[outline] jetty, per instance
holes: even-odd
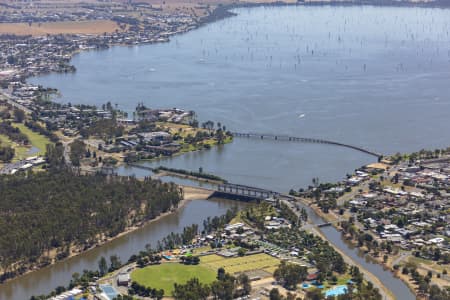
[[[343,147],[351,149],[371,155],[380,158],[383,156],[382,154],[357,146],[339,142],[316,138],[300,137],[296,137],[287,135],[277,134],[252,133],[251,133],[232,132],[233,137],[246,138],[266,139],[278,141],[300,142],[307,143],[314,143],[325,144]]]

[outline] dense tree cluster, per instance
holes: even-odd
[[[80,166],[80,159],[82,159],[86,154],[86,144],[81,140],[78,139],[73,141],[70,145],[70,159],[71,163],[75,166]]]
[[[153,299],[157,299],[158,300],[163,298],[164,294],[164,290],[162,289],[157,289],[145,286],[133,281],[129,289],[128,290],[129,295],[135,295],[143,297],[149,297]]]
[[[301,282],[305,280],[308,274],[307,267],[294,264],[290,264],[283,261],[274,272],[274,278],[279,282],[287,289],[293,290],[296,289],[296,285]]]
[[[319,271],[320,276],[324,279],[333,272],[336,272],[342,274],[346,272],[347,265],[345,263],[342,257],[328,242],[324,241],[319,237],[315,236],[304,231],[295,231],[283,228],[275,232],[269,233],[266,238],[271,242],[285,248],[294,247],[299,250],[299,254],[304,255],[309,250],[308,258],[310,261],[315,263]]]
[[[277,288],[273,288],[270,292],[269,295],[269,299],[272,300],[301,300],[301,298],[299,297],[295,297],[295,294],[293,294],[289,292],[286,295],[286,297],[281,294]]]
[[[228,209],[226,213],[224,215],[218,216],[213,217],[213,218],[209,217],[203,221],[203,226],[205,233],[210,233],[224,227],[227,224],[236,216],[237,212],[237,207],[233,207],[232,209]]]
[[[123,231],[127,226],[151,219],[177,206],[181,198],[180,192],[176,185],[148,179],[141,181],[134,178],[122,177],[106,177],[101,175],[77,176],[70,172],[62,170],[57,172],[50,169],[49,172],[32,173],[0,177],[0,188],[2,195],[0,202],[0,262],[6,273],[2,279],[16,275],[8,272],[12,263],[20,261],[21,266],[36,262],[52,248],[57,248],[61,259],[69,252],[69,245],[78,245],[82,247],[89,247],[95,244],[101,234],[112,237]],[[53,147],[51,151],[56,151],[57,147]]]
[[[250,280],[246,274],[240,274],[239,276],[235,277],[225,272],[224,268],[219,268],[217,279],[209,285],[207,284],[203,284],[196,278],[191,279],[185,284],[174,284],[174,288],[173,297],[177,300],[190,300],[195,299],[199,300],[203,299],[226,300],[230,300],[250,294],[251,290]]]
[[[24,134],[17,128],[13,126],[12,125],[10,121],[4,121],[0,123],[0,134],[5,135],[11,140],[19,144],[21,144],[25,145],[29,144],[29,140],[27,136]]]
[[[84,128],[80,129],[80,134],[85,138],[90,136],[94,136],[99,137],[106,141],[111,139],[115,137],[119,137],[123,135],[124,131],[124,127],[117,125],[115,118],[110,119],[100,119],[91,124],[88,128]]]
[[[13,158],[15,154],[15,149],[9,146],[2,145],[0,140],[0,161],[5,162],[10,162]]]
[[[23,110],[18,109],[14,109],[13,113],[14,115],[14,122],[21,123],[22,123],[25,118],[25,114]]]

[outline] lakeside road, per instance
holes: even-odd
[[[24,111],[25,113],[30,114],[32,113],[32,110],[29,109],[23,105],[16,102],[17,101],[12,100],[11,96],[5,93],[2,93],[0,90],[0,100],[2,100],[6,101],[6,102],[14,107]]]

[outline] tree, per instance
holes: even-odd
[[[119,257],[116,255],[111,255],[110,258],[110,266],[109,271],[111,272],[118,269],[122,266],[122,264]]]
[[[104,276],[108,271],[108,267],[107,262],[105,258],[105,257],[102,256],[99,261],[98,266],[99,264],[99,271],[101,276]]]
[[[306,294],[305,300],[321,300],[325,298],[324,295],[320,289],[308,289],[307,293]]]
[[[282,300],[282,297],[277,288],[272,288],[271,292],[270,290],[269,299],[272,300]]]
[[[288,289],[295,289],[297,284],[302,281],[306,279],[307,275],[307,267],[287,263],[283,261],[277,269],[275,270],[274,275],[277,281],[281,282],[283,286]]]
[[[237,278],[238,283],[241,287],[243,292],[243,295],[249,295],[251,291],[251,285],[249,277],[244,273],[241,273]]]
[[[81,140],[77,139],[70,144],[70,159],[71,161],[74,166],[80,166],[80,159],[84,157],[86,153],[86,144]]]
[[[223,280],[225,277],[225,273],[226,275],[225,269],[222,267],[220,267],[217,272],[217,279],[219,280]]]
[[[242,248],[239,248],[238,252],[238,256],[245,256],[246,250],[245,249],[241,247]]]
[[[0,161],[6,162],[10,162],[13,158],[15,154],[15,149],[9,146],[1,146],[1,140],[0,142]]]
[[[192,278],[185,284],[179,284],[175,283],[174,286],[173,297],[177,300],[193,300],[191,299],[205,300],[209,297],[211,290],[209,286],[205,284],[200,283],[197,278]]]
[[[158,289],[160,290],[155,290],[154,296],[157,300],[161,300],[164,296],[164,290],[162,289]]]
[[[211,285],[211,291],[214,298],[214,299],[221,300],[232,300],[235,286],[234,283],[234,277],[231,277],[233,276],[227,274],[227,276],[225,276],[224,280],[218,280],[214,281]]]
[[[18,123],[22,123],[23,122],[25,118],[25,114],[23,110],[19,109],[15,108],[17,109],[14,109],[14,122]]]

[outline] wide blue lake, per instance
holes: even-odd
[[[212,120],[226,125],[229,130],[284,134],[322,138],[349,143],[387,154],[448,146],[450,138],[450,36],[450,9],[358,6],[348,7],[328,6],[314,7],[299,6],[237,9],[238,16],[219,21],[183,35],[173,37],[171,43],[131,47],[114,47],[105,51],[84,52],[72,60],[78,71],[73,74],[53,74],[31,79],[32,82],[61,89],[62,97],[56,101],[102,105],[109,100],[130,113],[140,101],[150,107],[177,107],[196,111],[200,120]],[[213,172],[232,181],[285,190],[310,184],[312,176],[324,181],[337,180],[361,165],[373,161],[372,157],[346,149],[321,145],[236,140],[233,144],[206,152],[195,153],[157,163],[175,167],[196,170],[201,166],[207,172]]]
[[[141,102],[150,107],[177,107],[196,111],[201,121],[209,119],[226,125],[229,130],[285,134],[329,139],[356,145],[386,154],[449,146],[450,136],[450,10],[433,8],[353,6],[349,7],[309,6],[242,9],[237,10],[238,16],[217,22],[180,36],[173,37],[170,43],[132,47],[114,47],[105,51],[83,52],[72,60],[78,71],[74,74],[52,74],[31,79],[35,83],[58,88],[63,94],[57,101],[100,105],[109,101],[130,112]],[[324,145],[237,139],[231,144],[207,151],[194,153],[153,163],[195,170],[200,167],[235,182],[264,187],[282,191],[308,186],[312,177],[319,177],[322,182],[338,180],[361,165],[373,161],[373,157],[348,149]],[[24,300],[33,294],[44,293],[59,285],[66,284],[73,272],[95,266],[100,256],[118,253],[124,257],[139,250],[149,241],[154,241],[169,232],[210,215],[220,214],[233,205],[228,202],[194,202],[166,221],[156,222],[117,241],[67,261],[27,275],[0,287],[0,298]],[[368,265],[363,260],[359,261],[380,278],[401,299],[409,299],[412,295],[403,284],[376,265]],[[351,255],[357,255],[340,241],[338,231],[325,232],[328,238]],[[140,170],[123,169],[128,174],[147,175]]]

